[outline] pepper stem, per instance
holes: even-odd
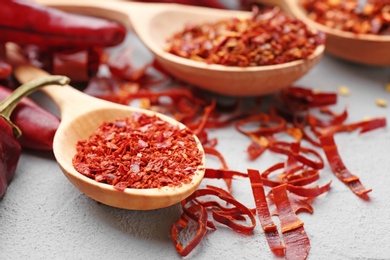
[[[65,76],[48,76],[34,80],[28,82],[15,89],[11,94],[11,95],[1,102],[0,103],[0,116],[4,118],[12,127],[15,139],[16,138],[20,137],[22,133],[18,127],[11,122],[10,117],[13,111],[17,105],[20,100],[24,97],[29,95],[37,90],[42,87],[49,85],[65,85],[69,83],[70,79]]]

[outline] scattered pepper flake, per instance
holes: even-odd
[[[349,96],[350,94],[350,89],[346,86],[340,86],[338,89],[338,93],[342,96]]]
[[[388,92],[390,92],[390,83],[387,83],[385,86],[385,90]]]
[[[387,105],[387,101],[385,99],[379,98],[377,99],[376,100],[376,104],[381,107],[386,107]]]

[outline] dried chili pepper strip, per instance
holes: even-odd
[[[205,224],[207,221],[207,217],[208,215],[206,209],[200,205],[192,205],[193,209],[196,209],[197,212],[199,212],[198,217],[198,231],[190,242],[184,247],[179,241],[179,234],[189,225],[190,217],[185,213],[183,213],[178,221],[172,225],[171,230],[171,238],[174,244],[176,251],[183,257],[188,255],[201,241],[207,232],[207,228]]]
[[[193,128],[194,134],[198,134],[204,131],[205,126],[209,118],[211,113],[215,108],[216,104],[216,100],[214,99],[213,98],[211,104],[205,107],[204,109],[204,113],[202,119],[199,123],[195,130]]]
[[[317,92],[311,89],[297,86],[290,86],[290,87],[283,89],[280,93],[279,97],[285,107],[290,108],[294,108],[296,112],[296,110],[305,110],[309,108],[319,107],[323,107],[323,106],[336,104],[337,100],[337,94],[333,93],[329,93]]]
[[[362,184],[359,178],[351,173],[344,164],[338,151],[333,135],[323,135],[319,137],[321,145],[324,151],[330,166],[333,172],[339,180],[340,180],[344,183],[357,195],[363,197],[373,189],[366,189]]]
[[[225,169],[220,169],[206,168],[204,178],[221,179],[232,179],[235,177],[233,176],[244,177],[248,177],[248,175],[247,174],[236,171]]]
[[[272,143],[269,148],[271,151],[283,154],[290,156],[293,156],[300,162],[315,169],[321,169],[324,167],[324,163],[321,155],[316,151],[312,149],[308,148],[300,147],[299,152],[299,153],[294,152],[287,148],[291,145],[289,143],[280,141],[277,141]],[[313,160],[303,156],[301,153],[305,153],[314,155],[319,160],[315,161]]]
[[[252,135],[263,136],[272,135],[280,132],[284,130],[286,126],[286,121],[282,118],[278,116],[272,116],[264,113],[260,113],[252,116],[247,117],[236,122],[235,127],[238,131],[246,135]],[[248,124],[259,124],[258,129],[254,130],[244,130],[244,126]]]
[[[351,173],[344,164],[338,151],[334,138],[334,134],[343,131],[351,131],[355,130],[359,128],[361,129],[360,133],[362,133],[386,126],[386,118],[376,118],[374,119],[350,124],[342,125],[337,125],[323,128],[318,131],[319,140],[324,151],[331,168],[334,174],[352,190],[356,195],[366,198],[366,194],[372,190],[370,189],[366,189],[362,184],[359,178]]]
[[[277,256],[281,257],[285,255],[285,247],[283,244],[279,235],[277,227],[272,220],[271,215],[269,211],[267,202],[261,177],[259,171],[251,169],[248,169],[248,173],[250,180],[253,194],[256,206],[257,214],[263,229],[269,246],[272,252]]]
[[[190,218],[197,222],[199,221],[199,215],[197,215],[197,213],[199,209],[197,207],[193,207],[197,204],[200,204],[202,205],[200,206],[207,207],[201,203],[200,203],[197,201],[196,200],[196,204],[186,207],[186,201],[182,201],[182,207],[183,213],[187,214]],[[213,230],[216,230],[216,227],[212,221],[210,221],[207,217],[207,227]]]
[[[372,119],[349,124],[340,125],[336,125],[322,128],[318,130],[317,131],[317,135],[331,135],[340,132],[350,132],[360,128],[360,134],[373,130],[384,127],[388,124],[387,123],[386,118],[382,117],[378,118],[376,118]]]
[[[312,214],[314,211],[313,207],[311,205],[311,201],[315,198],[305,197],[299,196],[293,193],[289,193],[288,197],[292,208],[295,213],[296,214],[302,212],[306,212]],[[278,214],[277,209],[276,207],[272,213],[273,216],[277,216]],[[268,197],[273,201],[272,191],[271,191]]]
[[[289,183],[287,184],[286,189],[290,192],[303,197],[312,197],[310,198],[316,197],[323,194],[324,193],[329,191],[330,189],[331,181],[326,184],[320,187],[318,185],[314,187],[308,188],[307,188],[300,186],[296,186]]]
[[[278,175],[278,180],[273,180],[269,179],[269,175],[273,173],[274,171],[286,168],[285,167],[285,163],[281,162],[282,163],[277,163],[273,165],[261,173],[263,185],[269,187],[274,187],[279,185],[283,183],[287,183],[292,185],[299,186],[297,185],[303,186],[314,182],[319,179],[319,175],[318,170],[312,169],[303,169],[303,166],[299,166],[294,170],[297,171],[302,170],[298,175],[294,173],[294,175],[290,174],[287,177],[285,173]]]
[[[19,44],[35,44],[39,46],[54,47],[74,46],[80,49],[86,49],[91,46],[114,46],[120,43],[124,40],[126,33],[125,28],[114,22],[103,19],[68,13],[49,7],[43,6],[29,1],[17,0],[11,1],[3,1],[0,11],[0,28],[2,32],[0,35],[0,42],[13,42]]]
[[[210,154],[216,156],[220,161],[222,165],[221,165],[220,169],[221,169],[219,172],[216,170],[209,169],[208,172],[209,179],[212,175],[216,178],[223,178],[230,192],[232,191],[232,178],[229,178],[230,176],[232,177],[232,175],[228,176],[228,166],[222,154],[213,147],[207,146],[203,146],[205,153],[206,154]],[[226,178],[221,176],[226,176]],[[220,177],[215,177],[218,176]]]
[[[231,209],[225,210],[222,207],[216,210],[212,210],[212,215],[214,219],[220,223],[229,227],[238,232],[247,234],[252,232],[256,225],[256,221],[252,211],[244,205],[239,202],[231,195],[227,195],[223,192],[213,189],[198,189],[191,195],[184,200],[187,202],[196,199],[200,197],[210,195],[215,196],[233,206],[236,210],[232,211]],[[237,212],[248,217],[251,223],[249,225],[245,225],[238,223],[233,215],[237,215]]]
[[[276,206],[281,225],[281,230],[286,248],[285,252],[286,256],[286,259],[306,259],[310,249],[310,242],[308,237],[303,227],[304,223],[297,217],[290,203],[287,193],[287,184],[283,184],[272,189],[273,199]]]
[[[342,124],[347,118],[348,117],[348,113],[346,109],[342,112],[343,113],[337,115],[333,113],[331,113],[329,114],[333,117],[329,120],[325,121],[326,120],[321,120],[318,118],[310,114],[307,115],[307,120],[309,125],[315,127],[325,127]],[[321,109],[322,112],[325,113],[325,111],[329,111],[327,113],[331,112],[326,109]]]

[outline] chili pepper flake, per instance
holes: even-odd
[[[143,189],[148,188],[159,188],[165,186],[177,186],[189,183],[202,161],[202,153],[198,148],[198,144],[189,128],[181,129],[162,120],[156,116],[149,116],[139,113],[135,113],[126,118],[104,123],[86,140],[78,141],[77,146],[77,152],[73,159],[73,164],[76,170],[82,174],[99,182],[110,184],[120,191],[129,188]]]
[[[375,100],[377,101],[375,101],[378,106],[382,107],[386,107],[387,105],[387,101],[385,99],[379,98],[377,99]]]
[[[350,89],[348,87],[344,86],[340,86],[338,89],[338,93],[342,96],[349,96],[350,94]]]
[[[390,83],[387,83],[385,86],[385,90],[388,92],[390,92]]]

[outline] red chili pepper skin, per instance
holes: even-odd
[[[12,72],[12,68],[10,64],[9,64],[4,60],[0,58],[0,79],[5,79],[10,76]]]
[[[32,2],[20,0],[9,0],[2,1],[0,11],[0,42],[13,42],[19,44],[35,44],[42,47],[77,47],[81,49],[85,49],[91,46],[114,46],[122,42],[126,35],[126,29],[115,22],[104,19],[68,13],[53,8],[40,5]]]
[[[8,122],[4,118],[0,116],[0,199],[3,196],[9,184],[13,178],[20,156],[21,151],[21,147],[17,140],[15,140],[13,133],[12,128]]]
[[[185,5],[200,6],[214,8],[222,9],[226,9],[227,7],[221,2],[223,1],[213,0],[136,0],[139,2],[153,2],[172,3],[176,3]]]
[[[23,98],[18,104],[11,115],[11,119],[21,130],[23,134],[17,141],[20,143],[23,148],[46,151],[52,150],[52,147],[54,135],[60,123],[60,119],[48,111],[39,106],[39,105],[29,98]],[[0,86],[0,102],[11,94],[11,90],[5,87]]]

